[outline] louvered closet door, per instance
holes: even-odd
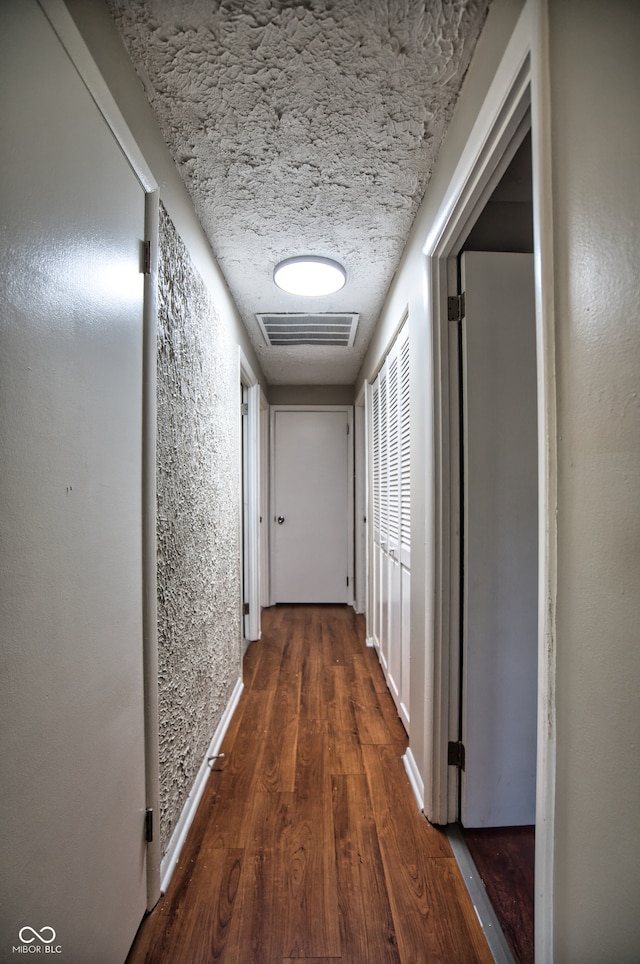
[[[387,680],[396,704],[399,706],[401,678],[401,589],[400,566],[400,475],[398,355],[396,342],[387,359],[388,371],[387,413],[388,439],[387,451],[388,469],[387,503],[388,507],[388,533],[386,559],[387,631]]]
[[[401,717],[407,725],[409,720],[409,612],[410,590],[410,506],[409,353],[408,330],[406,323],[386,357],[372,389],[372,437],[373,561],[373,628],[374,638],[389,687]]]
[[[400,486],[399,505],[400,529],[400,593],[401,597],[400,634],[400,653],[399,714],[407,726],[409,721],[410,644],[411,535],[410,530],[411,509],[410,486],[410,428],[409,337],[408,324],[405,323],[398,340],[399,372],[399,482]]]

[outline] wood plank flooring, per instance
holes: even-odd
[[[245,689],[222,747],[225,757],[216,762],[168,891],[142,925],[126,964],[332,964],[490,964],[492,958],[445,835],[429,824],[417,808],[401,759],[408,741],[386,686],[375,652],[364,645],[364,621],[345,606],[296,605],[264,610],[262,640],[250,645],[244,660]]]
[[[506,939],[512,951],[516,964],[534,964],[534,888],[535,856],[535,827],[525,827],[474,829],[463,828],[463,836],[486,890]]]

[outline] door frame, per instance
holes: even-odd
[[[349,589],[346,605],[354,606],[354,454],[353,435],[354,409],[352,405],[270,405],[270,523],[269,527],[270,541],[270,571],[274,573],[274,562],[273,555],[275,548],[274,527],[275,521],[275,418],[278,411],[301,412],[344,412],[347,416],[348,431],[350,442],[347,447],[347,458],[348,554],[347,562],[348,566]],[[270,589],[270,604],[276,605],[272,583]]]
[[[270,559],[269,534],[269,404],[261,388],[260,391],[260,429],[259,433],[260,441],[259,461],[260,467],[259,520],[260,544],[260,609],[269,606],[270,596]]]
[[[460,563],[456,534],[459,498],[455,470],[458,433],[457,412],[452,410],[452,394],[458,391],[450,353],[447,296],[453,293],[451,263],[528,129],[532,130],[533,199],[538,404],[539,550],[538,588],[538,722],[535,891],[536,895],[536,960],[552,960],[553,854],[554,837],[556,709],[555,705],[556,495],[557,481],[552,209],[546,5],[544,0],[527,0],[447,189],[424,246],[427,312],[431,315],[434,386],[433,458],[434,470],[433,535],[433,595],[434,615],[425,674],[425,698],[432,711],[425,724],[425,814],[434,823],[445,824],[457,818],[457,769],[448,765],[447,750],[458,723],[459,593],[456,578]]]
[[[241,531],[245,533],[241,548],[243,569],[246,583],[244,595],[249,607],[248,616],[242,615],[243,634],[246,642],[257,640],[261,635],[260,574],[260,422],[261,391],[259,382],[244,353],[239,346],[239,382],[246,390],[247,397],[246,432],[240,431],[241,485],[242,490],[239,507],[241,515]],[[247,506],[246,518],[242,519],[245,494]],[[242,466],[242,446],[245,450],[244,470]]]
[[[62,0],[38,0],[39,5],[92,97],[145,193],[145,213],[144,242],[150,246],[148,269],[144,275],[143,313],[142,486],[143,638],[143,662],[146,805],[153,818],[151,839],[146,843],[147,909],[151,911],[161,896],[161,853],[159,828],[160,810],[159,715],[157,617],[156,491],[156,409],[158,240],[159,236],[159,185],[91,54],[78,28]]]
[[[364,613],[368,622],[369,598],[368,567],[369,562],[367,549],[368,543],[368,485],[369,479],[367,470],[368,456],[367,406],[368,390],[368,382],[365,380],[355,402],[354,410],[355,430],[354,440],[355,456],[355,498],[354,507],[355,519],[354,523],[355,533],[355,597],[354,608],[357,613]]]

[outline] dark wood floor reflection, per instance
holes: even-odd
[[[481,878],[517,964],[534,964],[534,891],[535,827],[496,828],[475,830],[464,828],[463,833],[465,841]]]
[[[168,893],[142,925],[127,964],[201,964],[216,961],[250,964],[340,963],[349,964],[460,964],[493,961],[445,834],[430,826],[416,806],[401,760],[407,742],[374,651],[365,647],[363,622],[348,606],[277,606],[263,613],[263,640],[250,645],[245,658],[245,689],[222,748],[225,755],[211,775]]]

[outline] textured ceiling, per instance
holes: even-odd
[[[248,331],[268,381],[272,384],[349,384],[354,382],[427,183],[490,0],[214,0],[107,0]],[[360,319],[354,348],[269,348],[255,318],[256,312],[310,312],[358,312]],[[284,294],[271,281],[275,263],[304,252],[337,259],[347,268],[347,285],[332,297],[307,299]]]

